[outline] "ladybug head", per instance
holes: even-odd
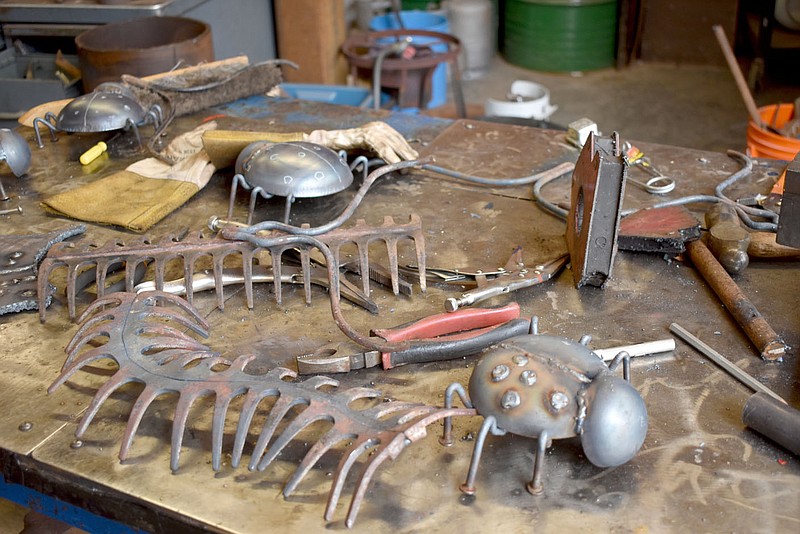
[[[581,436],[581,441],[584,452],[589,460],[598,467],[609,467],[621,465],[633,458],[643,444],[648,424],[647,412],[643,399],[630,383],[609,373],[602,373],[589,384],[584,395],[587,411]]]

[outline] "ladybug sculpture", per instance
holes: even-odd
[[[362,156],[356,158],[351,166],[347,165],[346,156],[343,152],[339,154],[324,146],[308,142],[283,142],[257,141],[244,148],[237,158],[229,202],[228,219],[231,219],[237,190],[240,185],[245,189],[251,191],[250,196],[247,224],[251,224],[257,196],[267,199],[277,196],[286,197],[284,221],[288,223],[291,205],[296,198],[311,198],[330,195],[342,191],[351,185],[353,181],[352,169],[362,164],[366,173],[366,159]]]
[[[39,149],[44,147],[41,137],[40,125],[50,130],[52,142],[57,140],[56,132],[81,133],[97,133],[131,128],[134,132],[141,147],[139,127],[151,123],[157,130],[163,121],[161,107],[155,104],[147,110],[139,103],[131,90],[122,85],[110,82],[99,85],[90,93],[77,97],[62,108],[58,115],[48,111],[44,117],[34,118],[33,124]]]
[[[503,436],[506,432],[538,439],[532,480],[527,485],[528,491],[535,495],[543,493],[542,476],[545,452],[553,440],[579,436],[585,454],[591,463],[599,467],[618,466],[632,459],[641,447],[647,431],[648,419],[644,401],[629,380],[629,355],[623,351],[607,366],[600,357],[586,347],[591,338],[586,335],[578,342],[555,336],[537,335],[535,319],[532,323],[532,335],[517,336],[497,345],[482,357],[474,369],[469,382],[469,398],[460,383],[450,384],[445,393],[445,408],[452,407],[453,395],[457,392],[467,407],[474,407],[484,420],[476,440],[467,478],[461,489],[465,494],[474,494],[476,473],[487,433]],[[446,445],[452,445],[452,424],[448,417],[441,442]],[[624,363],[624,379],[611,373],[620,362]]]

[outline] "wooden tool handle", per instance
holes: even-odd
[[[764,260],[775,259],[800,259],[800,249],[794,248],[776,243],[776,234],[768,232],[750,232],[750,242],[747,251],[751,259],[760,259]]]

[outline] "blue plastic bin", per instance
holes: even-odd
[[[317,84],[287,83],[282,83],[280,87],[292,98],[342,105],[357,107],[364,105],[372,108],[372,93],[370,89],[359,87]],[[382,94],[381,96],[382,104],[388,101],[388,95]]]
[[[400,13],[405,29],[415,30],[413,29],[433,31],[443,33],[449,33],[449,24],[446,17],[438,14],[422,11],[401,11]],[[431,98],[426,107],[432,108],[444,105],[447,100],[447,67],[444,63],[435,68],[432,78]],[[401,29],[395,13],[376,16],[371,22],[370,27],[373,31],[396,30]],[[412,43],[423,44],[437,40],[425,37],[414,37]],[[446,44],[431,47],[436,52],[447,52],[448,48]]]

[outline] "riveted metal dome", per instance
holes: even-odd
[[[293,142],[279,143],[257,142],[249,145],[240,153],[236,165],[236,172],[243,175],[249,184],[254,187],[261,187],[267,194],[295,198],[310,198],[324,196],[339,192],[350,186],[353,181],[353,175],[347,164],[332,150],[323,146],[307,142]]]
[[[145,118],[147,113],[138,102],[125,92],[96,91],[76,98],[62,109],[57,118],[59,130],[73,133],[88,132],[100,132],[111,131],[124,128],[129,121],[135,124],[141,123]]]

